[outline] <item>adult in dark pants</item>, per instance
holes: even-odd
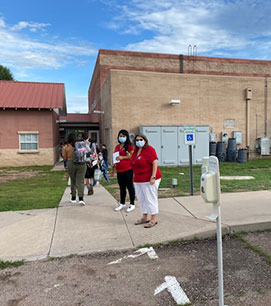
[[[115,211],[119,211],[126,207],[125,201],[126,197],[126,188],[128,189],[130,200],[130,204],[126,211],[127,212],[132,212],[135,208],[134,199],[135,201],[135,192],[133,184],[133,172],[130,160],[134,150],[133,146],[131,144],[128,131],[126,130],[120,130],[117,139],[119,143],[115,148],[114,152],[118,152],[119,156],[116,157],[117,163],[113,164],[112,171],[112,175],[114,172],[114,168],[116,167],[118,183],[120,188],[120,201],[119,205],[115,209]]]
[[[67,140],[67,145],[64,150],[63,153],[63,159],[68,162],[67,163],[67,168],[71,181],[71,198],[70,202],[72,203],[76,203],[76,192],[78,192],[79,202],[80,205],[86,205],[84,201],[84,181],[86,170],[86,163],[74,163],[74,150],[75,148],[76,136],[72,133],[68,135]]]

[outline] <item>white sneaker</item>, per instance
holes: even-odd
[[[131,204],[131,206],[130,204],[126,211],[128,213],[134,210],[135,209],[135,205]]]
[[[79,205],[84,206],[87,204],[82,200],[80,200],[79,203]]]
[[[76,200],[72,200],[71,198],[70,203],[75,204],[78,202]]]
[[[118,211],[119,211],[126,207],[126,205],[125,204],[121,204],[121,203],[113,210]]]

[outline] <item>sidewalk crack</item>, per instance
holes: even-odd
[[[54,224],[51,238],[49,248],[47,255],[47,258],[51,257],[49,256],[51,252],[53,242],[56,228],[56,224],[58,215],[58,211],[59,207],[57,207],[56,210],[56,212]]]
[[[174,200],[180,205],[190,214],[195,218],[198,219],[196,216],[197,215],[195,215],[190,211],[181,203],[175,198],[173,197]]]
[[[129,228],[127,224],[126,219],[124,217],[123,211],[121,211],[121,214],[125,224],[127,230],[131,241],[133,247],[135,247],[135,245],[133,241],[132,236],[129,230]]]

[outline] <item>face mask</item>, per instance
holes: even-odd
[[[136,141],[136,146],[140,148],[141,148],[145,145],[145,141],[143,140],[140,140]]]
[[[126,137],[123,137],[119,136],[118,140],[119,138],[119,142],[123,143],[126,142]]]

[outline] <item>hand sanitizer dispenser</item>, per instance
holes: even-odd
[[[203,173],[201,177],[201,186],[200,188],[202,197],[206,203],[216,203],[219,199],[217,184],[217,173],[210,171],[209,172]]]

